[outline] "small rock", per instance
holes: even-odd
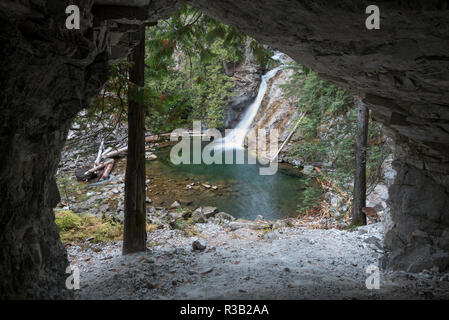
[[[215,215],[216,220],[217,219],[221,220],[225,220],[232,221],[237,219],[235,218],[231,215],[227,213],[223,212],[220,212]]]
[[[177,201],[176,201],[172,203],[170,207],[171,209],[180,208],[181,206],[179,202]]]
[[[303,169],[303,173],[307,175],[309,175],[313,173],[314,171],[314,167],[310,165],[305,165]]]
[[[204,207],[202,210],[202,212],[206,218],[210,218],[215,216],[219,211],[216,207]]]
[[[202,208],[197,208],[192,214],[192,218],[195,223],[204,223],[206,222],[206,218],[203,213],[202,210]]]
[[[152,200],[148,197],[146,197],[146,203],[152,203]]]
[[[379,249],[379,250],[383,250],[382,246],[381,241],[380,239],[374,236],[371,236],[363,240],[365,243],[373,245]]]
[[[147,158],[145,159],[152,161],[157,159],[158,158],[155,154],[151,153],[146,153],[145,157]]]
[[[200,275],[204,275],[209,273],[213,271],[214,269],[214,267],[208,267],[210,268],[206,268],[200,271],[199,272]]]
[[[201,185],[207,189],[210,189],[211,187],[211,185],[207,184],[203,184]]]
[[[190,210],[185,210],[187,211],[183,211],[182,214],[182,218],[187,219],[191,217],[192,215],[192,211]]]
[[[192,246],[193,250],[197,250],[201,251],[206,249],[207,246],[205,240],[200,238],[196,238],[192,243]]]
[[[241,220],[237,221],[229,222],[229,226],[232,231],[243,228],[245,228],[253,230],[259,230],[266,229],[271,227],[269,223],[264,221],[257,221],[259,222],[254,221]]]
[[[269,231],[271,232],[268,232],[263,235],[263,239],[268,240],[274,240],[279,238],[279,236],[278,232],[274,231]]]
[[[169,212],[168,214],[171,218],[176,220],[181,218],[183,217],[183,213],[181,212]]]
[[[256,220],[262,220],[265,218],[261,215],[257,215]]]

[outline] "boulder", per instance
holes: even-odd
[[[192,249],[195,250],[201,251],[206,249],[207,246],[205,240],[200,238],[195,238],[192,243]]]
[[[235,218],[231,215],[227,213],[223,212],[220,212],[215,215],[215,218],[223,221],[224,220],[229,221],[233,221],[237,219]]]
[[[219,211],[216,207],[204,207],[202,210],[202,212],[206,218],[210,218],[215,216]]]
[[[245,228],[253,230],[261,230],[269,228],[271,228],[271,226],[268,222],[262,221],[254,221],[242,220],[238,220],[229,223],[229,226],[233,231],[238,229]]]
[[[206,222],[206,218],[202,211],[202,208],[199,208],[192,212],[192,214],[191,217],[195,223],[204,223]]]

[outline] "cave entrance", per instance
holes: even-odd
[[[383,123],[395,141],[395,166],[397,174],[390,190],[392,215],[385,241],[385,267],[414,271],[429,269],[447,270],[449,264],[448,243],[448,167],[447,92],[448,12],[444,2],[434,2],[424,5],[401,2],[382,4],[382,12],[388,12],[377,31],[367,31],[364,24],[366,8],[356,2],[318,4],[284,1],[259,1],[251,6],[245,1],[226,1],[214,2],[195,0],[190,2],[212,17],[238,28],[260,41],[280,50],[334,82],[355,91],[373,112],[373,118]],[[67,261],[54,222],[53,209],[59,201],[54,175],[59,157],[74,118],[99,91],[107,79],[107,63],[125,58],[134,41],[135,22],[144,12],[153,21],[166,18],[173,12],[179,1],[152,2],[133,10],[117,10],[118,1],[101,0],[95,3],[111,8],[108,15],[94,17],[90,7],[82,7],[82,30],[74,36],[65,29],[64,2],[52,4],[11,5],[8,1],[0,7],[4,45],[2,52],[1,135],[0,151],[2,155],[0,205],[1,272],[3,276],[0,286],[1,296],[11,298],[62,298],[71,296],[65,286]],[[42,81],[33,81],[37,73]],[[139,0],[132,5],[143,5]]]
[[[352,163],[355,117],[354,100],[349,93],[319,78],[317,74],[294,63],[291,58],[270,48],[256,44],[244,34],[241,40],[226,47],[222,38],[207,44],[218,59],[204,60],[200,57],[189,56],[180,49],[174,50],[162,62],[171,64],[162,76],[149,69],[146,93],[152,97],[148,100],[146,193],[148,231],[147,244],[149,252],[120,258],[121,224],[124,218],[123,202],[126,154],[126,123],[117,110],[127,109],[120,81],[126,80],[127,66],[122,64],[113,66],[113,75],[87,112],[81,113],[74,122],[62,160],[58,179],[62,200],[56,211],[56,219],[71,262],[87,275],[92,289],[83,287],[81,297],[101,297],[119,292],[127,297],[151,297],[155,294],[174,296],[185,294],[192,283],[200,292],[197,298],[207,293],[217,296],[220,290],[198,282],[198,276],[214,279],[223,285],[236,275],[251,280],[250,270],[254,268],[270,285],[263,288],[262,296],[269,297],[278,283],[267,275],[276,270],[286,274],[305,268],[310,272],[316,272],[314,264],[324,258],[325,269],[340,259],[343,265],[335,274],[340,274],[349,262],[352,266],[351,276],[363,284],[363,268],[367,265],[378,265],[383,234],[380,223],[363,230],[358,237],[346,231],[336,231],[350,228],[350,195],[343,190],[352,190]],[[231,129],[223,138],[213,137],[211,158],[221,153],[219,163],[211,164],[202,162],[209,144],[204,140],[199,150],[194,149],[195,137],[210,140],[211,133],[202,127],[185,130],[193,141],[184,152],[188,152],[188,163],[174,163],[172,152],[179,140],[171,141],[167,128],[178,130],[196,118],[189,117],[193,112],[220,134],[226,129]],[[100,262],[106,254],[108,270],[119,270],[118,265],[125,260],[131,270],[147,273],[135,290],[114,284],[109,276],[99,275]],[[247,139],[252,129],[277,131],[275,147],[265,151],[264,158],[281,157],[268,163],[276,167],[274,174],[262,175],[257,144]],[[149,42],[161,44],[161,50],[166,50],[172,40],[164,38],[174,31],[167,28],[174,22],[170,20],[148,30]],[[385,186],[377,181],[371,191],[382,185],[384,193],[380,198],[370,198],[377,211],[387,210]],[[378,148],[384,146],[384,138],[377,126],[370,141]],[[190,27],[202,21],[197,12],[189,12],[185,22]],[[160,56],[149,49],[146,65],[155,65]],[[244,293],[257,282],[243,287],[234,282],[230,290]],[[199,262],[187,263],[193,270],[186,272],[178,271],[183,259]],[[221,85],[241,96],[225,95],[217,90]],[[134,274],[128,278],[118,271],[119,282],[135,281]],[[238,50],[244,54],[230,61],[222,60]],[[267,61],[257,62],[257,49],[268,57]],[[223,270],[212,260],[219,256],[225,260]],[[220,123],[230,113],[236,113],[227,122],[232,128]],[[304,285],[282,282],[280,289]],[[228,268],[241,263],[243,269],[236,273]],[[232,161],[226,163],[226,150],[230,150]],[[215,278],[217,269],[229,276]],[[224,99],[226,104],[210,104],[217,99]],[[213,30],[227,27],[214,22]],[[242,152],[243,163],[238,164],[238,151]],[[105,293],[93,293],[100,287],[106,287]],[[305,291],[311,290],[319,284],[314,281]],[[384,158],[380,158],[376,168],[380,171]],[[205,40],[204,29],[196,41]],[[200,108],[194,104],[196,99],[202,99]],[[200,161],[195,163],[196,151],[200,153]],[[320,288],[320,295],[332,294]],[[74,176],[88,182],[75,182]],[[157,276],[168,273],[178,277]],[[308,233],[304,227],[318,230]],[[296,296],[284,291],[284,297]],[[288,251],[300,250],[299,256]],[[361,245],[356,241],[370,239]],[[253,250],[247,257],[244,250]],[[155,264],[151,269],[144,263]],[[232,73],[226,65],[233,65]],[[169,83],[159,88],[158,83]],[[290,241],[296,242],[292,250]],[[177,270],[164,270],[169,266]]]

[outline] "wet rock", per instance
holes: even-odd
[[[258,215],[256,218],[256,220],[262,220],[265,218],[261,215]]]

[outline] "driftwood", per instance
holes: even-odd
[[[155,136],[149,136],[145,137],[145,141],[146,143],[159,141],[162,138],[157,135]]]
[[[115,158],[121,155],[122,154],[127,152],[128,148],[129,147],[124,147],[114,151],[113,151],[103,155],[103,158]]]
[[[107,166],[109,163],[113,163],[114,161],[115,160],[111,159],[106,162],[101,164],[100,164],[85,172],[84,175],[89,175],[95,173],[95,172],[100,170]]]
[[[105,167],[103,172],[100,178],[100,180],[106,180],[108,179],[111,172],[113,168],[114,164],[115,161],[113,159],[112,161],[108,163]]]
[[[98,165],[100,163],[102,156],[104,148],[104,139],[102,139],[97,155],[97,157],[94,163],[96,164],[94,165]]]
[[[113,148],[111,147],[105,148],[105,142],[106,141],[102,140],[93,167],[84,167],[76,170],[75,173],[76,178],[81,181],[85,181],[90,180],[94,178],[98,178],[97,181],[104,180],[108,179],[113,169],[115,163],[114,159],[120,157],[125,156],[128,150],[128,146],[122,142]],[[158,135],[150,135],[145,137],[145,143],[152,143],[157,142],[162,140],[166,140],[170,138],[170,133],[166,133]],[[150,151],[150,147],[146,147],[146,151]],[[100,161],[105,160],[104,163]]]

